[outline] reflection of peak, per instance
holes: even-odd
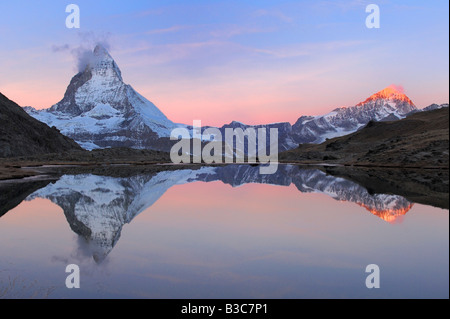
[[[404,214],[412,207],[412,203],[407,200],[403,197],[398,195],[376,194],[371,194],[362,186],[352,181],[342,178],[328,175],[320,170],[299,170],[296,177],[293,181],[299,190],[303,192],[312,192],[325,194],[337,200],[352,202],[365,208],[375,215],[385,220],[388,220],[387,214],[390,212],[395,215],[395,212],[404,212]]]
[[[271,175],[260,175],[258,166],[242,165],[229,165],[221,167],[205,167],[195,170],[181,170],[163,171],[153,174],[124,177],[111,177],[91,175],[66,175],[56,182],[45,187],[30,195],[29,199],[40,197],[49,199],[61,207],[72,230],[85,239],[90,253],[97,262],[103,261],[119,240],[123,226],[152,205],[172,186],[199,181],[207,182],[218,181],[235,186],[251,183],[256,183],[287,186],[294,184],[299,191],[307,193],[323,193],[337,200],[352,202],[358,204],[384,220],[391,221],[398,215],[404,214],[412,207],[412,203],[397,195],[371,194],[363,187],[356,183],[345,179],[328,175],[319,169],[303,169],[293,165],[280,165],[276,173]]]
[[[197,180],[199,174],[207,174],[212,169],[205,168],[197,170],[181,170],[166,172],[160,172],[154,175],[140,175],[123,178],[89,175],[66,175],[56,182],[30,195],[29,200],[38,197],[47,198],[62,208],[72,230],[85,239],[89,250],[97,263],[103,261],[117,243],[124,225],[131,222],[133,218],[152,205],[171,187],[177,184],[182,184]]]
[[[208,182],[208,181],[219,180],[233,186],[238,186],[249,183],[257,183],[287,186],[294,184],[300,192],[309,193],[321,193],[329,196],[339,201],[345,201],[352,202],[365,208],[375,215],[387,221],[392,221],[393,217],[389,217],[389,215],[396,216],[403,215],[410,210],[413,204],[400,195],[375,194],[371,194],[362,186],[352,181],[342,178],[329,175],[318,169],[302,169],[297,166],[291,165],[280,165],[276,173],[271,175],[263,175],[259,174],[259,167],[254,167],[247,165],[230,165],[217,169],[213,175],[204,176],[202,180]]]
[[[31,197],[40,197],[47,198],[61,207],[72,230],[85,239],[88,248],[96,262],[101,262],[111,251],[119,239],[123,225],[129,221],[126,213],[133,199],[132,193],[139,192],[140,185],[151,179],[151,175],[144,179],[134,178],[125,179],[90,175],[84,175],[70,176],[66,175],[55,183],[34,193]]]
[[[412,208],[414,204],[410,203],[405,206],[401,206],[392,208],[379,209],[367,206],[363,204],[359,205],[365,208],[374,215],[377,216],[385,221],[389,223],[395,223],[399,222],[404,215]]]

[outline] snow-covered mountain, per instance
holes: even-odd
[[[432,104],[427,107],[424,108],[420,111],[428,111],[444,108],[448,108],[449,106],[449,104],[447,103],[443,104],[439,104],[441,105],[436,104]]]
[[[90,174],[74,175],[67,175],[28,196],[27,201],[36,198],[44,198],[49,199],[62,208],[72,230],[86,240],[94,260],[101,262],[111,251],[120,237],[123,226],[127,224],[143,211],[153,205],[170,187],[196,180],[199,175],[211,173],[214,168],[204,168],[197,170],[187,170],[165,171],[155,175],[147,174],[128,177],[117,177],[99,176]]]
[[[332,138],[349,134],[354,132],[361,128],[371,121],[395,120],[404,118],[413,111],[418,110],[413,102],[404,94],[392,87],[388,87],[374,94],[364,101],[354,106],[337,108],[327,114],[319,116],[301,116],[292,127],[292,136],[294,141],[299,144],[306,143],[321,143],[327,138]]]
[[[143,174],[127,177],[117,177],[99,176],[90,174],[76,175],[65,175],[57,181],[38,190],[28,196],[27,201],[36,198],[45,198],[50,200],[61,207],[72,230],[85,239],[93,257],[97,262],[101,262],[113,249],[120,237],[124,225],[129,223],[139,214],[150,207],[172,186],[199,181],[207,182],[220,181],[235,187],[249,183],[255,183],[287,186],[294,184],[300,192],[311,193],[321,193],[340,201],[352,202],[364,208],[386,221],[392,222],[409,211],[413,204],[401,196],[388,194],[371,194],[361,185],[343,178],[334,177],[316,169],[302,169],[294,165],[281,165],[275,174],[267,175],[260,174],[258,167],[246,165],[231,165],[222,167],[205,167],[195,170],[178,170],[164,171],[154,174]]]
[[[292,136],[292,124],[285,122],[257,125],[247,125],[243,123],[236,121],[232,121],[231,123],[223,125],[222,127],[218,128],[221,134],[223,140],[226,135],[226,129],[233,129],[231,130],[241,129],[245,132],[249,128],[255,132],[262,128],[266,130],[266,141],[265,150],[270,150],[270,144],[275,142],[270,137],[271,129],[276,129],[278,134],[278,151],[280,152],[292,149],[298,147],[298,144],[293,141]],[[244,147],[243,151],[248,154],[247,144],[245,139],[242,141],[240,136],[236,135],[237,142],[234,144],[241,143]],[[260,145],[259,140],[256,140],[256,149],[259,150],[264,147],[264,145]],[[202,129],[204,130],[211,127],[203,127]]]
[[[123,82],[121,72],[114,60],[103,46],[97,44],[85,69],[73,77],[62,100],[51,108],[44,110],[37,110],[31,107],[24,108],[30,115],[50,126],[54,126],[67,136],[73,139],[84,148],[89,149],[115,147],[145,148],[169,151],[172,144],[169,139],[171,130],[176,127],[193,128],[186,125],[173,123],[152,103]],[[315,116],[301,116],[293,126],[288,122],[259,125],[247,125],[236,121],[218,128],[224,137],[226,128],[256,129],[265,127],[268,134],[271,128],[278,128],[278,152],[292,149],[303,143],[321,143],[326,139],[350,134],[363,127],[370,121],[394,120],[401,119],[413,112],[420,111],[408,97],[393,87],[388,87],[354,106],[337,108],[328,114]],[[266,150],[273,141],[266,139]]]
[[[281,152],[295,148],[300,144],[307,143],[312,143],[316,144],[321,143],[327,139],[350,134],[365,126],[371,121],[377,121],[396,120],[404,118],[413,112],[420,111],[406,95],[400,92],[393,87],[387,87],[379,92],[375,93],[364,101],[354,106],[336,108],[331,112],[324,115],[314,116],[301,116],[294,125],[286,122],[262,125],[248,125],[235,121],[220,128],[223,137],[226,128],[240,128],[244,130],[248,128],[266,128],[267,133],[272,128],[278,128],[278,142],[279,152]]]
[[[73,77],[65,93],[64,97],[60,102],[48,109],[38,111],[30,107],[24,108],[28,113],[37,119],[49,125],[58,128],[63,134],[72,138],[85,148],[89,149],[111,147],[154,148],[161,143],[161,139],[168,138],[172,129],[176,125],[165,116],[156,106],[134,90],[131,86],[124,83],[122,77],[121,72],[114,60],[103,46],[97,44],[84,70]]]

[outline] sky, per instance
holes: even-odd
[[[447,0],[423,1],[354,0],[268,1],[163,0],[157,1],[71,1],[50,0],[34,1],[19,0],[0,3],[0,92],[20,105],[47,108],[60,101],[71,79],[77,72],[77,53],[92,49],[99,42],[105,45],[121,70],[124,81],[152,102],[171,120],[178,123],[192,124],[192,120],[201,120],[203,125],[222,125],[235,120],[248,124],[262,124],[276,122],[295,122],[300,116],[325,114],[337,107],[355,105],[391,84],[403,88],[419,109],[434,103],[449,103],[449,4]],[[80,29],[66,28],[66,6],[72,2],[80,7]],[[380,28],[366,28],[366,6],[373,3],[380,7]]]

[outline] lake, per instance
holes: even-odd
[[[318,168],[303,168],[292,165],[280,165],[275,175],[259,175],[259,168],[248,165],[231,165],[222,167],[207,167],[132,174],[64,174],[50,180],[3,182],[3,198],[0,216],[0,298],[175,298],[190,299],[221,298],[449,298],[449,210],[413,202],[397,194],[373,192],[355,181],[330,175]],[[70,264],[78,265],[80,270],[80,289],[66,288],[66,267]],[[366,265],[375,264],[379,267],[380,288],[366,288]]]

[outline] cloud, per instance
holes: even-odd
[[[304,43],[297,45],[285,46],[272,49],[255,49],[256,52],[262,53],[273,56],[277,58],[288,58],[304,56],[312,56],[321,54],[327,52],[333,52],[342,49],[349,48],[353,48],[361,45],[367,43],[367,41],[328,41],[330,42],[312,43]]]
[[[152,66],[170,65],[175,66],[178,70],[183,69],[187,69],[192,70],[193,66],[192,61],[201,61],[203,62],[213,55],[216,60],[222,57],[243,49],[240,45],[225,41],[216,40],[187,42],[181,43],[155,44],[148,44],[150,43],[140,44],[135,47],[130,46],[125,49],[119,50],[115,52],[117,56],[125,56],[128,61],[126,67],[140,67],[140,68]],[[185,62],[189,59],[189,63]]]
[[[262,33],[271,32],[275,31],[275,28],[270,28],[266,27],[264,28],[254,27],[250,27],[235,25],[231,25],[229,26],[223,26],[219,29],[210,31],[210,35],[217,38],[230,38],[237,35],[245,34]]]
[[[269,10],[262,9],[255,11],[253,15],[256,17],[264,17],[262,16],[274,17],[286,23],[292,23],[293,21],[293,19],[285,14],[279,10]]]
[[[111,35],[111,33],[96,33],[92,31],[87,31],[89,32],[79,32],[78,36],[79,36],[82,43],[89,46],[94,46],[98,44],[100,44],[106,48],[107,50],[111,49],[110,41]]]
[[[63,52],[68,51],[70,50],[70,46],[69,44],[66,44],[62,45],[52,45],[51,50],[52,48],[52,52]]]
[[[106,33],[98,34],[94,32],[90,31],[88,32],[80,32],[78,33],[80,44],[76,46],[72,46],[69,44],[57,45],[55,44],[51,46],[51,50],[55,53],[66,52],[70,52],[74,58],[76,65],[76,70],[81,73],[86,67],[93,59],[93,50],[96,45],[100,44],[107,50],[111,50],[110,39],[110,33]]]
[[[139,12],[134,15],[137,17],[144,17],[156,15],[160,15],[164,13],[164,11],[161,7],[160,9],[153,9]]]
[[[71,52],[74,57],[75,57],[77,70],[78,72],[82,72],[93,59],[94,58],[92,49],[87,48],[83,46],[80,46],[80,47],[72,49]]]
[[[369,4],[374,2],[370,0],[323,0],[321,1],[314,2],[314,5],[316,5],[322,8],[329,8],[330,10],[334,10],[337,8],[344,12],[346,11],[353,10],[363,7],[365,7]],[[383,3],[387,2],[384,0],[379,0],[378,4]]]
[[[188,26],[180,26],[176,25],[168,28],[158,29],[151,30],[146,32],[146,34],[152,35],[155,34],[161,34],[175,32],[189,28]]]

